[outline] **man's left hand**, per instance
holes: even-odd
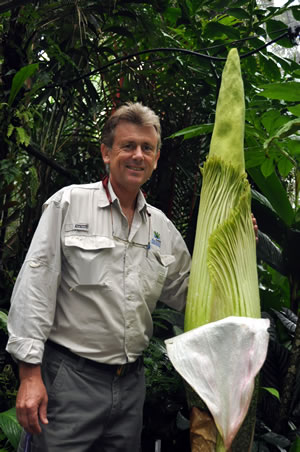
[[[254,232],[255,234],[256,243],[258,243],[258,228],[256,219],[252,213],[251,214],[252,220]]]

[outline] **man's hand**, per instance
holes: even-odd
[[[35,365],[24,363],[19,363],[20,386],[19,389],[16,402],[16,408],[17,418],[22,427],[29,433],[33,434],[37,434],[41,433],[41,428],[39,424],[39,420],[44,424],[48,424],[47,413],[48,395],[41,376],[41,370],[40,365]]]
[[[252,213],[251,212],[253,226],[256,240],[256,243],[258,243],[258,228],[256,219]]]

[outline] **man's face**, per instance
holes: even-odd
[[[115,129],[114,141],[111,149],[103,144],[101,146],[101,150],[104,163],[109,165],[110,169],[110,179],[114,189],[130,191],[137,191],[150,177],[154,169],[156,169],[160,153],[157,150],[157,145],[158,139],[156,129],[152,126],[142,126],[126,121],[121,121]]]

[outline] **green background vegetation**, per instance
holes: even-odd
[[[105,171],[99,152],[102,126],[113,109],[126,100],[140,101],[154,109],[162,117],[163,145],[158,168],[146,188],[149,201],[167,214],[180,230],[192,252],[201,181],[200,167],[207,155],[223,65],[229,49],[236,46],[240,52],[246,99],[246,125],[245,152],[246,166],[253,191],[253,210],[262,234],[259,249],[259,269],[262,310],[272,319],[272,332],[267,362],[262,373],[254,449],[258,451],[300,450],[297,442],[300,414],[300,389],[299,352],[300,324],[298,320],[299,289],[300,221],[299,199],[300,181],[299,161],[300,87],[299,50],[287,35],[278,42],[278,47],[270,46],[243,58],[247,54],[287,32],[286,20],[297,22],[300,16],[299,8],[289,0],[280,8],[267,1],[259,3],[255,0],[119,0],[6,1],[0,3],[0,64],[0,314],[0,401],[2,413],[13,407],[17,384],[16,367],[4,350],[6,341],[5,320],[12,288],[40,216],[42,205],[49,196],[63,186],[74,183],[85,183],[100,180]],[[182,324],[181,316],[160,307],[155,314],[155,337],[146,353],[147,387],[143,452],[154,450],[154,440],[162,438],[162,451],[189,450],[184,390],[181,381],[166,358],[163,339],[179,331]],[[13,450],[16,435],[13,412],[0,416],[2,450]],[[203,56],[164,50],[174,48],[200,52]]]

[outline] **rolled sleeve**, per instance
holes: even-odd
[[[13,356],[15,360],[20,361],[27,362],[31,364],[40,364],[42,360],[44,349],[44,344],[42,341],[20,337],[16,337],[11,333],[7,346],[7,351]]]
[[[44,346],[52,327],[55,313],[57,289],[60,282],[61,266],[61,253],[60,240],[62,220],[62,210],[59,203],[51,202],[45,209],[33,238],[25,260],[15,284],[11,300],[11,306],[8,317],[8,328],[9,338],[6,350],[17,360],[37,364],[42,361]]]

